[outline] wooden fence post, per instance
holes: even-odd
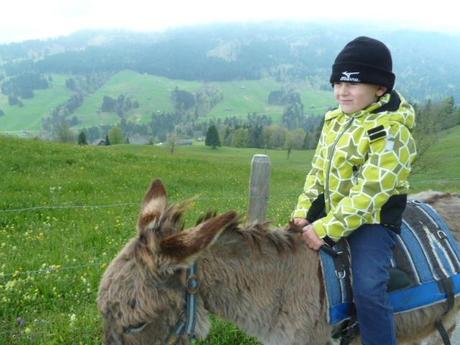
[[[263,154],[257,154],[253,156],[251,164],[251,173],[249,191],[249,193],[248,222],[261,222],[265,221],[266,213],[268,206],[271,171],[271,163],[269,157]]]

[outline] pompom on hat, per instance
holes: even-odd
[[[343,82],[367,83],[386,87],[388,92],[392,91],[395,80],[395,76],[392,71],[392,59],[390,51],[385,44],[375,39],[363,36],[360,36],[348,43],[337,56],[332,67],[332,73],[330,79],[330,83]]]

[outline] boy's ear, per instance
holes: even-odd
[[[386,93],[387,91],[387,87],[383,86],[378,86],[378,88],[376,92],[376,96],[379,97],[380,97]]]

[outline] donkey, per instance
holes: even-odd
[[[270,228],[268,224],[256,224],[242,225],[239,217],[233,210],[220,215],[208,214],[191,229],[183,230],[182,216],[189,206],[187,202],[168,206],[165,188],[160,181],[155,180],[145,195],[138,221],[138,232],[111,263],[102,277],[98,298],[98,307],[103,316],[105,332],[105,345],[162,344],[189,344],[190,338],[183,336],[174,336],[174,330],[184,312],[184,292],[187,286],[185,269],[196,263],[198,267],[197,280],[201,285],[193,287],[196,298],[196,319],[195,334],[198,339],[204,339],[210,331],[209,315],[213,314],[232,322],[248,334],[256,337],[263,345],[329,345],[332,328],[326,321],[326,302],[319,257],[318,253],[307,248],[302,239],[300,229],[291,224],[284,228]],[[445,327],[450,335],[455,327],[455,318],[459,308],[456,302],[456,307],[444,316],[444,305],[437,305],[396,316],[398,340],[401,345],[442,344],[434,324],[441,316]],[[422,200],[430,202],[442,213],[452,230],[460,234],[460,197],[456,195],[431,193],[419,196]]]

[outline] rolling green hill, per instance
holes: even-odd
[[[170,94],[176,87],[191,92],[199,88],[201,84],[197,82],[177,81],[166,78],[143,74],[131,71],[123,71],[116,74],[102,87],[98,91],[86,98],[83,104],[74,114],[82,121],[81,127],[88,127],[103,124],[114,125],[120,120],[116,113],[102,113],[100,110],[104,96],[109,96],[115,98],[122,94],[133,97],[139,102],[140,107],[129,112],[128,116],[128,120],[136,122],[144,123],[151,120],[152,113],[173,111],[173,106],[170,98]]]
[[[53,75],[50,84],[50,88],[43,90],[38,90],[34,92],[34,98],[21,100],[25,106],[21,107],[8,105],[8,97],[0,92],[0,107],[6,115],[0,117],[0,132],[11,131],[21,131],[25,130],[32,131],[40,131],[42,124],[42,119],[49,116],[51,110],[68,99],[73,93],[65,87],[65,80],[68,78],[64,75]]]
[[[153,178],[160,177],[166,185],[171,201],[177,201],[197,196],[195,203],[186,220],[188,226],[200,215],[210,209],[222,212],[232,208],[244,213],[246,209],[251,156],[256,153],[266,153],[262,150],[250,149],[220,148],[214,151],[205,146],[178,147],[174,156],[165,148],[152,146],[122,145],[97,147],[93,146],[78,146],[0,136],[0,193],[0,327],[0,344],[101,344],[102,329],[95,302],[99,281],[106,266],[129,238],[133,236],[140,202],[148,185]],[[313,151],[293,151],[288,161],[285,151],[268,151],[267,153],[272,161],[272,175],[268,217],[274,224],[285,224],[300,192]],[[412,179],[413,191],[432,189],[460,192],[460,154],[457,145],[460,135],[460,125],[441,134],[440,139],[417,163],[419,167]],[[257,344],[254,340],[246,337],[229,325],[216,321],[211,338],[200,344],[212,345]]]
[[[116,74],[99,89],[85,98],[83,104],[70,116],[75,116],[82,122],[77,126],[81,128],[101,125],[115,125],[120,119],[116,113],[100,112],[104,96],[115,98],[122,94],[129,96],[138,101],[140,107],[127,112],[127,120],[137,123],[145,123],[150,122],[153,113],[168,112],[173,110],[170,94],[176,88],[190,92],[194,92],[204,86],[203,82],[174,80],[125,70]],[[264,79],[256,81],[245,80],[224,82],[210,82],[206,83],[222,91],[224,99],[213,108],[206,118],[221,118],[231,116],[244,117],[251,112],[270,115],[275,122],[279,122],[283,111],[282,106],[270,106],[267,101],[271,91],[280,89],[285,85],[270,79]],[[72,92],[65,87],[65,80],[70,76],[58,75],[52,75],[53,80],[50,89],[35,91],[35,97],[24,101],[24,107],[9,106],[7,97],[0,94],[0,108],[5,112],[5,116],[0,117],[0,131],[17,131],[26,130],[39,131],[41,127],[41,119],[47,117],[54,108],[71,97]],[[304,82],[290,85],[300,93],[307,114],[322,114],[330,106],[334,104],[332,92],[313,90]]]
[[[259,114],[267,114],[273,117],[276,122],[280,122],[283,109],[279,106],[270,106],[267,102],[268,96],[271,91],[282,89],[283,84],[270,79],[261,79],[263,80],[245,81],[221,82],[214,84],[224,91],[224,100],[220,103],[209,113],[208,117],[225,117],[235,115],[239,117],[245,116],[250,112],[255,112]],[[290,84],[293,88],[299,92],[307,114],[322,114],[330,107],[334,105],[334,101],[332,92],[315,90],[308,87],[307,83]]]

